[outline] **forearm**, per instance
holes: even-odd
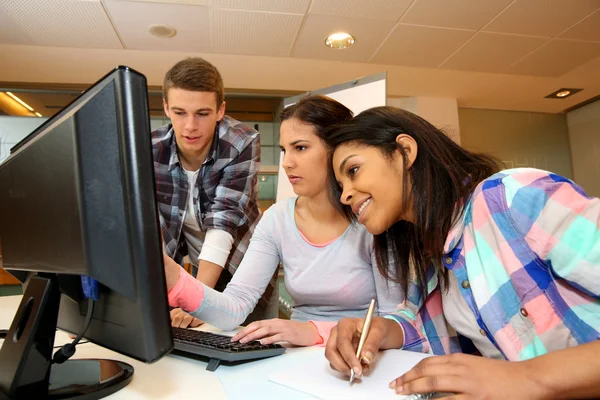
[[[173,307],[179,307],[195,317],[222,329],[229,330],[234,328],[244,321],[256,305],[264,287],[256,288],[241,284],[234,284],[226,289],[226,293],[217,292],[202,281],[202,274],[198,273],[198,279],[195,279],[184,270],[170,258],[165,257],[165,265],[169,305]],[[221,270],[223,268],[216,266]],[[216,282],[215,278],[214,281],[213,286]]]
[[[195,278],[210,288],[214,288],[223,270],[222,266],[206,260],[199,260],[197,276]]]
[[[198,270],[196,278],[210,288],[214,288],[225,266],[233,244],[233,238],[231,234],[225,231],[211,228],[207,232],[199,257],[198,264]]]
[[[527,366],[533,380],[539,384],[542,394],[541,399],[562,399],[585,398],[600,398],[600,340],[592,343],[554,352],[523,362]]]
[[[180,276],[180,270],[183,268],[178,264],[171,258],[164,253],[163,254],[163,260],[164,264],[166,281],[167,285],[167,292],[170,292],[174,288],[178,281]]]
[[[188,312],[198,309],[204,296],[204,291],[205,285],[201,282],[195,279],[182,268],[178,267],[178,276],[175,285],[168,290],[168,301],[170,306],[173,307],[180,308],[185,311]]]
[[[231,330],[241,324],[254,308],[260,296],[250,289],[250,294],[243,290],[229,290],[225,293],[218,292],[204,284],[199,279],[195,279],[185,271],[177,265],[173,270],[172,277],[167,279],[171,285],[168,284],[168,293],[169,305],[173,307],[179,307],[191,315],[224,330]]]
[[[226,330],[232,330],[241,324],[252,311],[258,302],[262,292],[250,287],[245,290],[235,287],[231,287],[231,282],[223,293],[217,291],[211,288],[205,287],[202,300],[198,308],[188,312],[193,316],[221,329]]]

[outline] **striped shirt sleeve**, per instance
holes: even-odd
[[[543,262],[552,273],[566,280],[576,288],[595,298],[600,297],[600,199],[587,196],[581,187],[564,177],[538,170],[531,170],[526,173],[518,174],[504,178],[503,183],[510,217],[515,226],[523,235],[529,246]]]

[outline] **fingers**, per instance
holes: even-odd
[[[337,325],[332,331],[326,347],[326,356],[329,361],[332,368],[349,376],[351,367],[359,377],[363,371],[355,353],[357,344],[356,336],[359,337],[359,330],[362,326],[362,320],[354,318],[347,318],[339,321]]]
[[[261,339],[275,332],[272,331],[272,330],[267,327],[263,326],[246,335],[245,336],[240,338],[240,343],[246,343],[252,341]]]
[[[337,343],[337,347],[340,354],[345,363],[348,367],[348,376],[350,373],[350,369],[353,369],[356,376],[361,378],[362,374],[362,367],[359,360],[356,356],[356,351],[358,344],[358,340],[354,338],[360,335],[356,329],[352,335],[348,332],[348,334],[341,335],[341,332],[338,332]]]
[[[350,370],[348,366],[343,359],[337,348],[337,326],[331,330],[329,339],[326,344],[326,348],[325,355],[330,363],[330,367],[333,369],[348,375]]]
[[[240,343],[247,343],[256,340],[260,340],[262,344],[267,344],[265,341],[269,337],[273,337],[275,334],[280,342],[284,336],[285,338],[285,332],[284,334],[285,327],[281,324],[279,320],[275,319],[276,320],[258,321],[256,323],[256,328],[253,328],[252,332],[247,333],[245,336],[239,339]],[[269,344],[274,342],[270,341]],[[251,323],[248,327],[250,327]]]
[[[231,341],[239,341],[241,343],[247,343],[253,341],[259,341],[263,344],[269,344],[284,341],[292,345],[304,346],[313,345],[316,341],[314,337],[319,334],[316,328],[311,322],[303,322],[277,319],[257,321],[250,324],[235,335]]]
[[[196,318],[193,318],[192,322],[190,323],[190,327],[193,328],[195,328],[204,324],[204,321],[200,320]]]
[[[471,382],[467,368],[459,363],[453,362],[456,358],[452,356],[440,356],[438,357],[430,357],[423,360],[416,365],[409,371],[390,383],[390,388],[395,388],[397,393],[405,394],[434,392],[446,392],[463,393],[468,392]]]
[[[237,341],[241,339],[261,328],[263,324],[263,321],[256,321],[251,323],[238,332],[232,337],[232,341]]]
[[[179,328],[188,328],[192,322],[193,319],[195,318],[190,315],[185,313],[184,312],[182,320],[180,323]]]
[[[399,382],[408,382],[428,376],[437,375],[461,375],[468,376],[469,373],[467,368],[460,362],[460,354],[455,355],[439,356],[428,357],[422,360],[418,363],[410,370],[395,380]]]
[[[361,352],[360,357],[360,361],[365,364],[370,365],[373,360],[386,336],[386,320],[380,317],[375,317],[372,322],[366,339]]]
[[[354,340],[358,341],[362,332],[363,322],[365,320],[359,319],[355,324],[356,328],[352,340],[345,338],[344,343],[339,344],[340,353],[346,362],[360,378],[362,374],[362,364],[370,365],[373,361],[382,343],[385,339],[387,334],[387,320],[381,317],[375,317],[372,321],[360,355],[360,362],[356,357],[356,346],[349,346]],[[338,343],[341,341],[338,335]],[[347,334],[351,332],[349,330]]]
[[[468,377],[451,375],[432,375],[420,378],[419,378],[410,382],[405,382],[395,387],[395,391],[399,394],[407,395],[417,393],[444,392],[459,393],[468,393],[470,390],[471,381]]]
[[[290,340],[286,337],[284,333],[277,333],[275,334],[270,336],[264,337],[259,340],[261,344],[266,345],[267,345],[279,342],[290,342]]]
[[[180,308],[176,308],[171,310],[170,314],[171,318],[171,326],[179,328],[185,328],[189,327],[192,322],[195,318],[192,316],[186,313]],[[198,320],[199,322],[197,326],[201,325],[203,322]]]
[[[173,327],[179,327],[180,324],[183,318],[183,311],[179,308],[175,308],[170,311],[171,325]]]

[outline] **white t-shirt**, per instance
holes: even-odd
[[[198,223],[198,216],[194,207],[194,191],[200,170],[190,171],[183,169],[187,177],[190,189],[189,192],[183,227],[182,229],[188,248],[188,254],[191,262],[194,266],[198,266],[199,259],[210,261],[224,268],[233,244],[233,239],[232,235],[225,231],[216,229],[210,229],[206,232],[201,229]],[[198,213],[203,212],[199,208]],[[200,201],[197,206],[200,207]]]
[[[196,183],[200,170],[192,171],[188,171],[184,169],[184,171],[188,179],[190,189],[188,199],[183,227],[183,233],[188,246],[188,254],[191,262],[194,266],[198,266],[198,261],[206,233],[202,231],[198,223],[198,218],[194,209],[193,196]],[[199,206],[200,208],[200,202],[198,202]]]

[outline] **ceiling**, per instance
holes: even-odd
[[[313,90],[383,71],[388,73],[388,96],[421,96],[457,98],[459,106],[483,108],[549,112],[561,112],[600,94],[600,0],[157,0],[135,1],[112,0],[0,0],[0,86],[7,87],[25,82],[90,84],[116,65],[127,65],[145,74],[150,85],[160,86],[165,71],[180,58],[197,54],[214,63],[222,72],[227,90],[293,93]],[[329,49],[324,44],[325,37],[337,31],[347,31],[356,37],[356,45],[346,50]],[[177,29],[177,35],[169,39],[156,38],[147,31],[152,24],[167,24]],[[581,92],[562,100],[543,98],[561,87],[584,88]]]

